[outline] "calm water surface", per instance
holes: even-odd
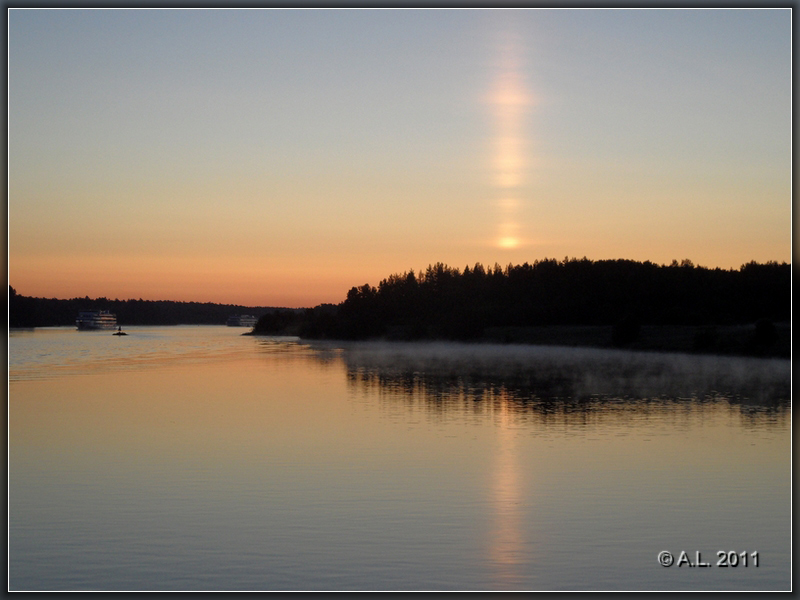
[[[20,590],[785,590],[791,587],[791,455],[790,361],[649,354],[561,348],[435,344],[307,343],[295,339],[243,337],[238,327],[129,327],[127,337],[59,328],[9,333],[9,589]],[[719,550],[748,554],[749,566],[717,567]],[[710,567],[677,566],[683,550],[694,564],[698,551]],[[676,564],[666,569],[657,560],[663,550],[673,552]]]

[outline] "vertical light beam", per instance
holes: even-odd
[[[525,88],[520,61],[520,42],[508,34],[502,48],[490,100],[494,122],[493,165],[494,184],[498,191],[499,223],[498,247],[510,249],[518,247],[523,241],[520,235],[518,211],[520,203],[521,187],[524,183],[524,176],[528,166],[526,158],[525,119],[531,104],[531,97]]]

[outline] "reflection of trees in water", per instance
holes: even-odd
[[[361,343],[347,346],[342,354],[349,384],[357,389],[382,395],[435,412],[497,412],[503,406],[519,415],[530,414],[544,421],[566,419],[575,424],[597,420],[599,414],[633,417],[667,410],[677,414],[700,410],[704,405],[724,403],[737,406],[745,422],[754,425],[785,422],[790,406],[790,361],[609,351],[589,349],[435,344],[391,344]]]

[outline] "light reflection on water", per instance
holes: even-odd
[[[307,343],[294,339],[244,337],[233,327],[132,328],[126,338],[53,330],[11,334],[9,341],[9,572],[11,589],[498,589],[787,589],[790,570],[790,362],[548,348],[446,344]],[[655,561],[659,550],[701,550],[711,558],[717,547],[761,552],[762,566],[756,571],[663,569]]]
[[[532,542],[523,539],[523,494],[520,481],[521,475],[516,459],[515,440],[510,430],[511,424],[507,403],[501,411],[493,482],[492,482],[494,522],[488,557],[489,562],[495,567],[499,581],[508,586],[518,585],[523,582],[524,569],[529,560],[525,550],[530,547]]]

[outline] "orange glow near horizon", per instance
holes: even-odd
[[[86,296],[91,298],[163,300],[186,302],[206,302],[247,306],[311,307],[323,303],[340,303],[354,284],[345,267],[334,269],[294,262],[282,267],[266,260],[224,257],[206,257],[200,260],[194,257],[168,257],[112,256],[97,257],[29,257],[11,259],[9,282],[19,294],[33,297],[82,298]]]

